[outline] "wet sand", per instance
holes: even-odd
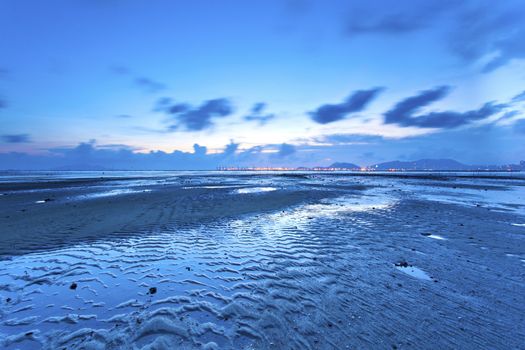
[[[317,174],[302,176],[246,176],[137,179],[54,181],[50,187],[39,183],[3,184],[0,199],[0,344],[6,349],[364,349],[524,349],[525,340],[525,231],[523,210],[523,179],[447,179],[337,176]]]

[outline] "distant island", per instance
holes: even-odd
[[[317,171],[525,171],[525,161],[522,161],[518,164],[492,165],[467,165],[451,159],[423,159],[415,161],[393,161],[380,163],[369,166],[360,166],[352,163],[340,162],[336,162],[328,166],[306,167],[218,167],[217,170],[228,171],[301,171],[306,171],[310,170]]]

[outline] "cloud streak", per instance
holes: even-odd
[[[275,115],[271,113],[264,113],[264,112],[266,108],[266,103],[260,102],[255,104],[254,105],[251,109],[249,114],[245,116],[244,117],[243,119],[247,121],[254,121],[259,123],[259,125],[265,125],[271,120],[275,118]]]
[[[511,102],[513,102],[513,103],[525,101],[525,91],[522,92],[512,98]]]
[[[505,65],[514,59],[525,59],[525,44],[522,38],[525,37],[525,9],[519,1],[502,1],[498,2],[478,0],[474,1],[436,0],[426,1],[398,1],[395,6],[390,6],[389,1],[379,0],[362,3],[358,3],[350,8],[344,23],[344,31],[347,36],[352,37],[366,35],[374,35],[388,37],[405,35],[425,30],[437,29],[444,39],[444,44],[448,46],[449,52],[467,63],[473,63],[486,59],[481,70],[486,73]]]
[[[356,6],[350,9],[345,25],[345,33],[350,36],[368,34],[377,34],[396,35],[414,32],[424,29],[430,26],[444,13],[451,10],[453,7],[452,1],[440,0],[427,1],[423,2],[396,2],[396,6],[389,6],[383,1],[378,1],[366,2],[366,6]]]
[[[207,100],[196,107],[186,103],[172,103],[169,98],[162,98],[157,104],[156,111],[162,111],[168,114],[170,117],[168,128],[169,131],[177,131],[181,130],[188,131],[200,131],[211,128],[214,124],[214,119],[227,117],[234,113],[234,108],[232,102],[226,98],[220,98]]]
[[[29,134],[7,134],[5,135],[1,135],[0,138],[6,143],[27,143],[31,142]]]
[[[130,77],[132,80],[134,85],[138,87],[143,91],[147,93],[156,93],[166,89],[167,87],[166,85],[151,78],[140,75],[138,75],[133,72],[127,67],[118,65],[110,66],[110,71],[116,75]]]
[[[312,120],[320,124],[326,124],[335,122],[343,119],[350,114],[364,110],[371,101],[378,96],[378,94],[384,89],[380,87],[376,87],[368,90],[358,90],[354,92],[344,101],[338,104],[326,104],[319,107],[316,110],[309,113]]]
[[[477,120],[481,120],[489,117],[501,111],[506,106],[502,104],[485,103],[480,109],[463,112],[446,111],[442,112],[432,112],[425,114],[415,115],[418,111],[434,102],[443,99],[450,91],[450,86],[439,86],[432,89],[422,91],[416,95],[405,99],[396,104],[393,108],[384,114],[384,124],[395,124],[406,127],[433,128],[454,128]]]
[[[165,85],[152,79],[144,77],[139,77],[134,80],[135,84],[147,92],[152,93],[158,92],[163,90],[167,88],[166,87]]]

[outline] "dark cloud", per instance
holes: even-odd
[[[192,152],[185,152],[176,150],[170,153],[161,151],[142,152],[138,153],[136,148],[125,145],[98,145],[95,140],[79,143],[76,147],[60,147],[49,149],[46,155],[34,155],[20,152],[0,153],[0,169],[39,170],[163,170],[211,170],[221,166],[244,165],[254,165],[261,164],[267,161],[279,161],[278,157],[269,153],[261,153],[265,149],[276,149],[275,145],[262,146],[248,150],[239,151],[239,144],[232,141],[223,148],[222,152],[208,153],[207,147],[195,143]]]
[[[451,10],[453,8],[451,0],[429,0],[420,2],[408,1],[396,1],[395,6],[391,6],[391,3],[379,0],[351,4],[345,24],[345,31],[347,35],[378,34],[382,34],[393,35],[413,32],[424,29],[430,26],[444,13]]]
[[[171,98],[167,97],[163,97],[159,99],[158,99],[155,106],[154,105],[153,111],[158,112],[166,112],[169,107],[174,104],[173,100]]]
[[[165,85],[152,79],[144,77],[140,77],[135,79],[135,84],[142,88],[144,91],[152,93],[158,92],[163,90],[167,87]]]
[[[506,1],[500,2],[478,1],[460,14],[451,33],[449,43],[452,51],[467,61],[475,61],[489,55],[494,57],[482,67],[484,72],[489,72],[507,63],[514,58],[525,58],[525,44],[523,40],[525,36],[525,23],[523,19],[525,9],[520,2]]]
[[[127,67],[120,65],[114,65],[109,67],[110,71],[115,75],[127,77],[132,79],[134,85],[138,87],[145,92],[149,93],[153,93],[160,92],[168,87],[164,84],[159,82],[154,79],[137,74]]]
[[[31,142],[29,134],[9,134],[5,135],[1,135],[1,138],[4,142],[9,143],[27,143]]]
[[[254,105],[249,114],[245,116],[244,115],[244,120],[249,121],[255,121],[259,123],[260,125],[264,125],[270,121],[270,120],[275,118],[275,114],[267,113],[268,114],[263,113],[266,108],[266,103],[260,102],[255,104]]]
[[[441,34],[451,53],[468,63],[476,62],[481,59],[491,57],[482,68],[482,72],[489,72],[506,64],[513,59],[525,59],[525,41],[521,38],[525,37],[525,8],[521,1],[512,1],[468,0],[464,1],[446,0],[411,1],[397,1],[393,7],[390,1],[380,0],[370,0],[365,2],[358,2],[351,4],[345,22],[345,33],[350,36],[367,35],[378,35],[386,36],[403,35],[427,29],[431,27],[436,28]]]
[[[500,121],[510,119],[511,119],[521,114],[521,112],[516,110],[512,110],[507,112],[506,112],[497,120]]]
[[[284,143],[279,146],[279,150],[278,155],[280,157],[286,157],[296,152],[296,147],[290,144]]]
[[[114,73],[114,74],[123,75],[127,75],[131,74],[130,70],[127,67],[119,65],[113,65],[111,66],[110,67],[110,71]]]
[[[344,119],[347,115],[364,110],[369,103],[383,90],[383,88],[378,87],[368,90],[357,90],[343,102],[339,104],[327,104],[321,106],[314,111],[309,113],[312,119],[316,122],[322,124],[326,124]]]
[[[445,97],[450,92],[450,87],[446,86],[440,86],[433,89],[421,91],[419,94],[405,99],[398,103],[390,110],[384,114],[384,124],[395,124],[408,127],[433,128],[452,128],[460,126],[476,120],[481,120],[500,112],[506,105],[487,103],[477,110],[462,112],[447,111],[443,112],[432,112],[420,115],[414,115],[422,108]]]
[[[525,91],[524,91],[512,98],[512,102],[518,102],[525,101]]]
[[[182,103],[174,103],[168,98],[162,98],[157,103],[155,110],[167,113],[171,119],[168,128],[171,131],[180,130],[182,129],[188,131],[199,131],[213,127],[213,119],[226,117],[233,114],[234,110],[232,102],[226,98],[211,99],[203,102],[200,106],[194,107],[188,104]]]

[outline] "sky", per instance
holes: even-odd
[[[138,169],[213,169],[219,166],[326,166],[339,161],[366,166],[386,161],[431,158],[451,158],[469,164],[513,164],[525,159],[525,20],[524,1],[446,0],[404,1],[382,0],[351,1],[345,0],[192,0],[2,0],[0,6],[0,169],[56,169],[75,168]]]

